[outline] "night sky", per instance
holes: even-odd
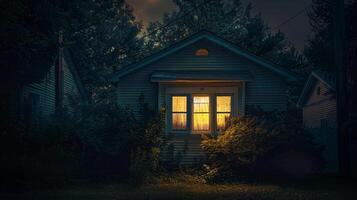
[[[242,0],[242,2],[247,3],[252,3],[254,13],[261,13],[264,20],[271,27],[275,27],[294,15],[299,11],[305,7],[311,4],[311,0]],[[145,26],[152,21],[160,20],[162,16],[165,12],[169,12],[175,9],[177,9],[174,4],[171,0],[126,0],[134,9],[134,13],[138,20],[142,20]],[[309,24],[308,17],[306,12],[305,12],[296,18],[285,25],[281,27],[281,31],[286,34],[288,38],[297,48],[302,49],[309,35],[311,35],[311,29]]]

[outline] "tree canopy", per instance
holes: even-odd
[[[297,50],[280,31],[275,32],[265,23],[260,15],[252,15],[251,11],[252,7],[251,5],[244,6],[241,1],[225,0],[216,1],[208,0],[191,1],[189,0],[173,0],[178,7],[178,11],[174,11],[170,13],[165,14],[162,21],[155,22],[150,24],[147,31],[150,36],[146,44],[154,50],[160,49],[189,36],[194,33],[204,29],[213,32],[259,56],[263,57],[292,70],[299,70],[304,66],[304,62],[303,58]],[[165,27],[166,24],[170,24],[170,26]]]
[[[78,66],[81,73],[81,77],[90,92],[98,94],[97,90],[105,88],[105,76],[114,71],[115,67],[130,61],[131,55],[136,53],[135,49],[142,47],[142,42],[137,37],[141,30],[141,24],[136,21],[131,9],[124,0],[109,0],[105,1],[93,0],[88,1],[82,0],[55,0],[51,1],[43,0],[15,0],[13,1],[1,1],[1,35],[3,39],[0,44],[1,52],[1,71],[4,76],[22,84],[35,81],[34,80],[41,79],[55,61],[57,54],[59,33],[63,31],[64,47],[70,49],[83,60],[87,60],[82,65]]]

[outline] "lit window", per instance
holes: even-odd
[[[209,96],[194,96],[193,99],[193,113],[194,111],[193,118],[193,127],[194,131],[207,131],[211,128],[208,127],[210,126],[209,121]]]
[[[183,130],[187,128],[187,96],[172,96],[172,128],[176,130]]]
[[[217,96],[216,99],[216,120],[217,125],[216,125],[218,130],[224,129],[226,127],[226,123],[229,118],[230,118],[231,114],[231,96]]]

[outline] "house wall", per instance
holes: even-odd
[[[254,81],[250,82],[241,82],[234,86],[237,90],[237,98],[238,102],[232,102],[237,105],[237,113],[244,115],[245,111],[245,105],[252,106],[258,106],[267,111],[279,110],[280,111],[286,110],[287,106],[287,93],[286,95],[287,86],[283,78],[277,75],[271,71],[248,60],[230,51],[207,40],[203,39],[179,51],[149,65],[135,71],[123,77],[118,83],[118,101],[119,105],[130,108],[135,112],[138,117],[142,117],[138,104],[138,97],[143,94],[147,103],[155,110],[170,103],[166,101],[166,91],[171,87],[175,87],[174,82],[168,85],[155,83],[150,82],[151,75],[154,70],[222,70],[222,74],[226,70],[248,70],[254,75]],[[204,158],[204,153],[200,146],[201,139],[200,135],[195,135],[190,134],[186,135],[174,135],[167,140],[167,145],[163,152],[164,159],[167,160],[171,158],[179,159],[180,164],[187,165],[199,162]],[[208,57],[195,57],[196,50],[202,48],[208,49],[209,53]],[[219,85],[225,87],[229,87],[229,83]],[[203,86],[208,88],[213,85],[206,85],[202,83]],[[176,84],[176,88],[182,86],[182,84]]]
[[[321,120],[327,120],[330,127],[336,127],[336,101],[334,95],[326,86],[326,85],[319,81],[316,81],[310,92],[309,97],[306,102],[303,108],[303,120],[305,128],[321,128]],[[320,87],[320,96],[316,92],[318,87]]]
[[[139,117],[138,98],[140,94],[144,94],[146,100],[153,108],[157,108],[158,85],[149,81],[153,70],[239,70],[249,70],[254,76],[254,81],[246,84],[246,105],[257,105],[267,111],[280,110],[286,110],[287,105],[286,84],[282,78],[271,71],[248,60],[238,56],[234,53],[205,39],[199,41],[179,51],[149,65],[131,73],[120,80],[118,84],[118,103],[123,106],[129,106]],[[205,48],[209,51],[209,57],[195,57],[195,50]],[[164,88],[160,88],[162,96]]]
[[[27,84],[29,85],[24,86],[21,92],[20,103],[20,107],[21,112],[20,114],[22,118],[26,118],[26,111],[30,95],[33,94],[38,97],[37,107],[35,112],[37,116],[30,116],[38,123],[42,123],[47,121],[55,112],[56,101],[55,86],[56,79],[55,74],[55,66],[53,65],[49,70],[46,75],[42,80],[37,83]],[[63,76],[63,106],[68,113],[73,113],[73,103],[78,103],[79,98],[80,94],[79,91],[78,86],[75,81],[73,73],[71,69],[68,65],[68,61],[64,59]]]
[[[35,119],[38,121],[44,121],[48,120],[51,115],[54,114],[55,110],[55,66],[53,65],[47,73],[44,79],[37,83],[27,84],[29,85],[24,86],[22,92],[20,101],[21,103],[21,108],[22,112],[20,113],[24,119],[25,117],[26,119],[26,110],[28,106],[29,97],[31,93],[37,95],[39,98],[39,102],[37,103],[38,107],[36,109],[36,113],[38,113],[38,116],[31,116],[31,118]]]
[[[317,80],[316,80],[309,94],[305,104],[303,108],[303,119],[305,130],[308,133],[313,135],[317,143],[324,145],[325,149],[323,154],[327,162],[326,172],[336,172],[338,169],[338,165],[337,142],[338,142],[336,126],[336,101],[334,95],[325,84]],[[316,94],[319,87],[320,89],[320,94]]]
[[[63,72],[64,76],[63,77],[63,106],[69,113],[73,113],[74,111],[74,106],[78,104],[81,100],[79,89],[74,77],[74,73],[69,66],[70,61],[66,60],[64,60],[64,67]]]

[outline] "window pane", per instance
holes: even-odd
[[[216,107],[217,111],[218,112],[231,112],[231,96],[218,96],[216,97],[217,109]]]
[[[209,108],[209,96],[195,96],[193,99],[194,116],[193,117],[193,129],[196,131],[207,131],[210,129]]]
[[[172,128],[178,130],[182,129],[186,129],[187,120],[187,116],[186,113],[173,113],[172,116]]]
[[[229,119],[230,115],[230,113],[218,113],[217,116],[217,129],[220,130],[225,128],[227,120]]]
[[[209,112],[209,97],[207,96],[195,96],[193,100],[194,104],[194,112]]]
[[[209,113],[201,114],[203,113],[195,113],[194,116],[194,130],[199,131],[208,131],[209,129]]]
[[[172,99],[172,112],[187,112],[187,97],[185,96],[173,96]]]

